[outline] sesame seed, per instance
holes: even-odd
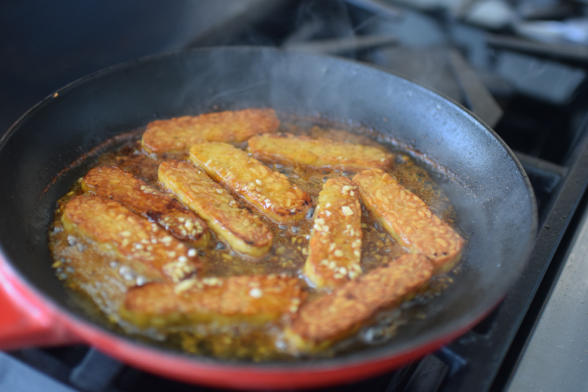
[[[137,286],[141,286],[147,283],[147,279],[144,276],[140,275],[136,278],[136,284]]]
[[[136,276],[136,275],[132,269],[127,266],[124,266],[124,265],[119,268],[119,272],[122,277],[126,280],[131,281],[131,280],[135,280]]]
[[[178,294],[189,289],[196,284],[196,280],[192,279],[188,279],[190,280],[185,280],[175,285],[174,290]]]
[[[259,298],[261,297],[263,293],[262,292],[259,288],[253,288],[249,291],[249,295],[254,298]]]
[[[344,206],[341,208],[343,215],[348,216],[353,215],[353,211],[350,207],[346,206]]]

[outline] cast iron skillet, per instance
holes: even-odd
[[[75,82],[45,99],[16,122],[0,142],[0,199],[1,293],[0,347],[84,341],[133,365],[184,381],[245,388],[290,388],[326,385],[358,379],[398,366],[437,348],[466,331],[490,311],[502,299],[523,268],[533,243],[537,224],[535,200],[528,179],[514,155],[495,133],[458,105],[430,91],[394,75],[340,59],[261,48],[230,48],[196,50],[147,59],[107,70]],[[350,121],[391,134],[400,146],[408,146],[445,169],[448,180],[442,184],[456,208],[459,228],[468,239],[457,281],[445,292],[426,306],[426,319],[410,322],[390,342],[329,359],[303,360],[286,363],[255,363],[220,360],[184,354],[137,342],[97,324],[75,306],[50,267],[52,262],[47,245],[47,233],[56,201],[91,164],[87,160],[57,176],[83,154],[109,138],[159,118],[206,112],[218,107],[225,109],[252,107],[271,107],[282,112],[306,116],[318,115],[340,121]]]

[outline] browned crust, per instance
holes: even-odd
[[[266,161],[292,165],[303,165],[318,169],[337,169],[349,171],[356,171],[371,168],[388,168],[392,165],[394,156],[380,148],[369,146],[339,142],[327,139],[313,139],[306,137],[289,135],[283,136],[266,134],[252,137],[248,142],[248,148],[256,158]]]
[[[187,162],[181,161],[169,160],[161,163],[158,170],[159,180],[168,188],[186,205],[206,221],[210,228],[214,231],[236,251],[253,256],[261,256],[267,252],[271,245],[273,236],[269,228],[257,217],[244,208],[241,208],[230,193],[214,181],[202,170]]]
[[[122,310],[123,316],[139,326],[155,326],[159,327],[213,321],[217,323],[239,322],[260,323],[275,320],[284,314],[296,312],[305,295],[297,278],[278,275],[258,275],[256,276],[235,276],[220,278],[196,278],[184,281],[178,284],[160,283],[153,283],[131,289],[127,293]]]
[[[70,233],[96,245],[102,252],[127,259],[140,262],[157,270],[173,281],[178,281],[195,273],[200,261],[190,249],[167,233],[157,225],[133,213],[118,202],[91,195],[85,194],[70,199],[65,205],[61,219],[65,230]]]
[[[304,273],[314,285],[320,288],[325,287],[332,288],[358,276],[361,272],[360,260],[361,256],[362,233],[361,226],[361,209],[357,187],[348,179],[344,177],[328,179],[324,184],[318,198],[318,203],[314,213],[314,223],[309,243],[309,254],[304,266]]]
[[[83,178],[81,184],[83,190],[100,196],[118,201],[135,213],[152,219],[178,239],[196,241],[199,246],[206,245],[208,238],[206,223],[192,212],[184,208],[172,197],[157,190],[139,179],[117,167],[103,166],[91,169]]]
[[[246,152],[226,143],[202,143],[193,145],[190,149],[190,160],[203,169],[214,179],[222,183],[245,200],[264,215],[278,223],[290,223],[302,218],[310,206],[310,196],[288,180],[284,174],[273,171],[255,159],[249,156]]]
[[[464,245],[464,240],[453,228],[436,216],[420,198],[402,186],[390,175],[379,169],[362,171],[354,176],[353,181],[358,185],[363,203],[389,233],[401,244],[412,252],[424,254],[432,260],[438,272],[445,272],[451,269],[459,259]]]
[[[280,122],[273,109],[261,108],[254,108],[241,110],[210,113],[193,116],[185,116],[163,120],[157,120],[148,124],[142,138],[142,146],[146,151],[157,154],[166,153],[178,153],[187,152],[190,146],[195,143],[208,141],[231,142],[242,142],[254,135],[269,132],[274,132],[279,128]]]
[[[332,293],[324,295],[302,305],[291,324],[285,331],[285,337],[294,351],[308,352],[323,348],[351,334],[371,319],[380,310],[396,306],[419,291],[427,284],[433,273],[433,265],[424,255],[416,254],[406,254],[353,280],[335,289]]]

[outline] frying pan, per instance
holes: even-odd
[[[533,244],[537,223],[536,204],[530,184],[518,160],[496,134],[460,106],[424,88],[393,75],[359,64],[339,59],[264,48],[234,47],[195,50],[146,59],[105,70],[77,81],[46,98],[20,118],[0,140],[0,213],[2,217],[0,228],[0,347],[8,349],[32,345],[84,342],[137,367],[183,381],[226,387],[255,388],[295,388],[327,385],[360,379],[394,368],[434,350],[468,330],[499,303],[522,270]],[[408,322],[390,341],[334,357],[282,362],[253,363],[240,360],[222,360],[183,353],[138,342],[101,324],[77,307],[53,271],[46,238],[56,201],[92,163],[91,159],[76,161],[79,157],[106,140],[158,118],[246,107],[274,107],[278,112],[348,121],[389,134],[398,147],[410,148],[422,162],[436,162],[437,172],[443,172],[441,185],[455,206],[459,229],[468,239],[461,266],[453,285],[424,307],[426,318]]]

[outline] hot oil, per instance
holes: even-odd
[[[55,222],[49,236],[56,274],[71,289],[85,294],[76,296],[88,313],[96,314],[98,308],[104,323],[148,341],[200,355],[209,355],[221,358],[241,358],[257,360],[286,360],[296,358],[280,350],[279,337],[281,329],[279,323],[255,327],[243,324],[219,325],[212,324],[170,329],[163,331],[141,331],[121,320],[118,313],[125,290],[130,287],[144,284],[154,279],[141,269],[141,265],[130,265],[114,257],[106,257],[93,249],[92,245],[66,234],[60,222],[61,207],[72,197],[82,192],[77,182],[68,194],[60,200],[55,215]],[[237,254],[213,235],[206,248],[198,247],[198,255],[206,263],[199,276],[221,276],[284,273],[304,279],[301,273],[308,251],[313,208],[304,218],[291,225],[279,225],[263,218],[273,232],[274,238],[271,250],[262,258],[254,259]],[[409,155],[399,151],[394,151],[397,160],[389,171],[402,184],[423,199],[436,214],[451,223],[455,217],[452,205],[426,169],[417,164]],[[362,206],[362,270],[368,271],[406,252],[373,218]],[[355,336],[318,355],[329,355],[390,339],[399,326],[409,321],[411,317],[423,317],[417,312],[411,311],[410,303],[398,309],[382,313],[373,326],[365,328]],[[157,168],[161,161],[143,153],[138,140],[134,139],[113,151],[102,154],[98,159],[98,165],[115,165],[152,185],[164,190],[157,181]],[[284,174],[294,183],[311,195],[313,207],[323,184],[328,178],[340,176],[352,177],[353,173],[335,171],[329,172],[269,163],[270,168]],[[362,134],[299,122],[282,122],[281,131],[367,145],[383,145]],[[438,294],[451,280],[447,277],[434,279],[429,289],[411,303],[422,302]],[[309,298],[322,294],[308,286]],[[237,199],[241,206],[248,208],[243,200]],[[192,248],[195,244],[185,243]],[[245,148],[246,143],[237,147]]]

